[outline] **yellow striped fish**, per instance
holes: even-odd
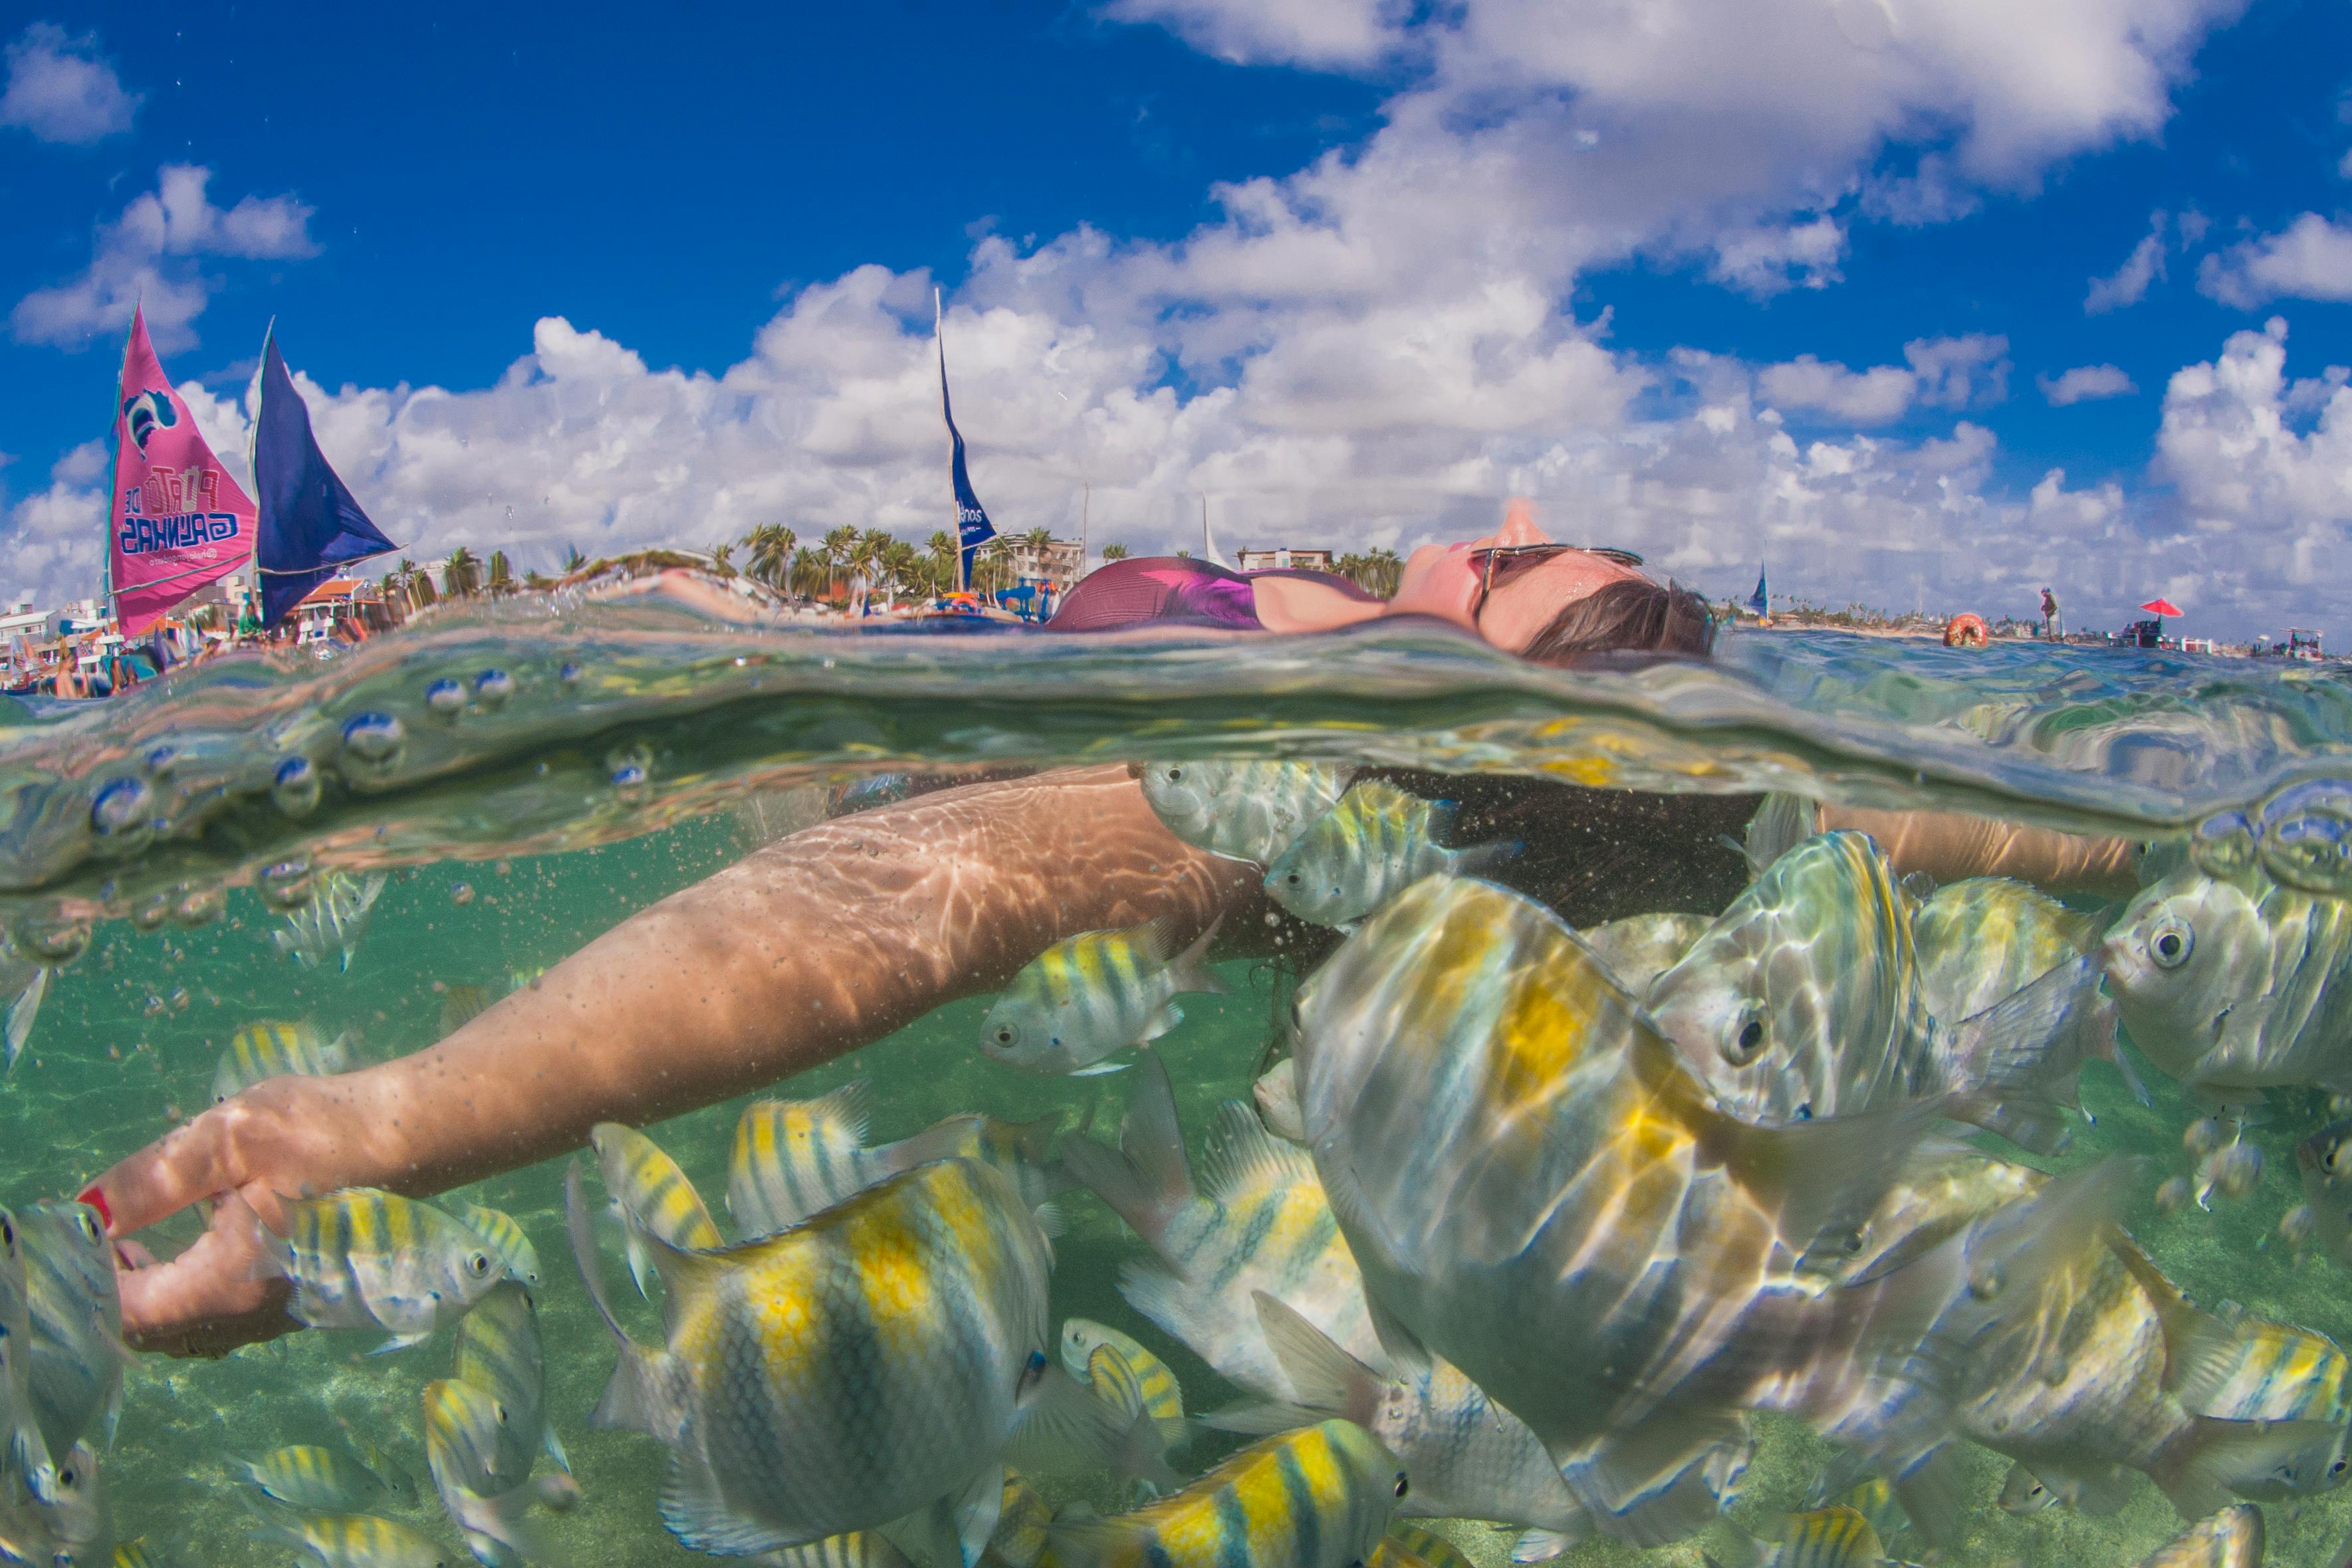
[[[1409,1556],[1430,1568],[1472,1568],[1471,1561],[1461,1549],[1446,1539],[1425,1528],[1400,1521],[1392,1523],[1378,1550]]]
[[[2347,1441],[2352,1437],[2352,1360],[2326,1334],[2251,1316],[2233,1320],[2196,1317],[2169,1348],[2171,1389],[2175,1398],[2192,1415],[2231,1421],[2323,1422],[2327,1435],[2306,1451],[2283,1458],[2273,1475],[2233,1485],[2232,1490],[2258,1500],[2279,1500],[2340,1484],[2352,1466],[2347,1456]]]
[[[1061,1333],[1060,1351],[1064,1365],[1076,1377],[1090,1382],[1094,1356],[1107,1350],[1125,1364],[1139,1393],[1141,1409],[1159,1421],[1181,1421],[1185,1415],[1181,1391],[1174,1374],[1164,1362],[1131,1336],[1092,1319],[1075,1317],[1066,1320]]]
[[[801,1546],[761,1554],[755,1561],[768,1568],[913,1568],[909,1559],[885,1537],[875,1531],[855,1531]]]
[[[1880,1537],[1862,1513],[1850,1506],[1837,1504],[1788,1516],[1779,1540],[1762,1546],[1761,1555],[1753,1560],[1757,1568],[1881,1568],[1888,1563]],[[1710,1568],[1721,1568],[1712,1557],[1704,1557]]]
[[[1045,1357],[1050,1243],[1012,1184],[989,1166],[949,1158],[891,1178],[772,1238],[705,1252],[647,1238],[664,1287],[666,1343],[638,1346],[621,1331],[606,1300],[577,1166],[567,1178],[567,1224],[584,1281],[619,1350],[619,1366],[591,1423],[646,1431],[669,1444],[673,1457],[661,1506],[667,1528],[689,1547],[732,1556],[798,1546],[914,1515],[953,1568],[975,1563],[992,1530],[1002,1496],[1001,1457],[1016,1427],[1045,1399],[1055,1424],[1108,1452],[1116,1442],[1110,1416]]]
[[[1942,885],[1914,909],[1910,925],[1926,1003],[1933,1016],[1953,1024],[1995,1005],[2052,970],[2090,954],[2098,943],[2101,923],[2096,915],[2073,911],[2027,883],[2006,878],[1971,878]]]
[[[352,1064],[347,1036],[326,1040],[309,1024],[263,1019],[236,1030],[219,1061],[212,1091],[216,1104],[251,1086],[274,1077],[289,1075],[323,1076],[348,1071]]]
[[[527,1476],[535,1452],[543,1450],[561,1469],[569,1471],[568,1458],[557,1437],[545,1403],[544,1355],[533,1301],[527,1288],[509,1279],[493,1287],[458,1325],[453,1343],[452,1376],[492,1395],[505,1413],[500,1427],[501,1473]]]
[[[870,1084],[861,1079],[806,1101],[760,1101],[747,1107],[738,1124],[730,1159],[727,1207],[740,1240],[775,1234],[877,1182],[933,1159],[961,1155],[994,1165],[1030,1194],[1033,1206],[1053,1196],[1046,1170],[1050,1143],[1059,1117],[1015,1124],[976,1113],[951,1117],[908,1139],[877,1147],[867,1146]]]
[[[378,1515],[314,1515],[284,1523],[263,1523],[254,1532],[257,1538],[278,1542],[310,1552],[321,1568],[455,1568],[454,1552],[406,1526]]]
[[[1040,1495],[1018,1472],[1007,1469],[1003,1482],[998,1520],[984,1562],[1008,1568],[1033,1568],[1045,1549],[1055,1512]]]
[[[1140,770],[1141,791],[1156,815],[1180,840],[1225,858],[1266,864],[1286,850],[1308,826],[1337,803],[1355,773],[1353,766],[1302,761],[1247,760],[1197,760],[1150,764]]]
[[[1432,874],[1472,876],[1519,852],[1517,842],[1499,842],[1456,851],[1441,842],[1452,828],[1453,806],[1413,797],[1384,780],[1370,780],[1355,785],[1270,865],[1263,884],[1269,896],[1290,913],[1311,923],[1348,930],[1412,883]]]
[[[2259,1568],[2264,1557],[2265,1533],[2262,1511],[2252,1504],[2240,1503],[2228,1506],[2194,1524],[2181,1535],[2142,1560],[2137,1568]]]
[[[607,1123],[592,1129],[591,1141],[612,1202],[635,1222],[625,1227],[629,1267],[641,1292],[648,1294],[653,1268],[640,1234],[649,1235],[675,1247],[698,1251],[719,1247],[725,1242],[696,1187],[672,1158],[644,1134],[621,1124]]]
[[[481,1237],[467,1226],[430,1205],[375,1187],[340,1190],[322,1198],[286,1202],[287,1237],[260,1232],[267,1265],[294,1285],[289,1313],[310,1327],[383,1328],[394,1336],[383,1349],[391,1350],[419,1343],[438,1327],[456,1321],[499,1281],[502,1272]]]
[[[1222,993],[1225,988],[1204,965],[1207,947],[1218,928],[1215,923],[1172,959],[1167,956],[1167,933],[1158,922],[1137,928],[1086,932],[1054,944],[1013,977],[982,1020],[978,1040],[982,1052],[1008,1066],[1036,1073],[1087,1075],[1120,1070],[1101,1063],[1115,1052],[1155,1040],[1180,1023],[1184,1014],[1173,998],[1186,993]]]
[[[541,1283],[539,1260],[533,1244],[517,1220],[504,1211],[460,1200],[455,1207],[457,1217],[473,1229],[486,1241],[507,1276],[534,1288]]]
[[[549,1552],[527,1513],[533,1501],[567,1509],[579,1494],[569,1477],[559,1474],[533,1483],[530,1473],[536,1453],[527,1449],[517,1462],[505,1435],[506,1411],[492,1393],[456,1378],[428,1382],[421,1396],[428,1467],[442,1505],[479,1562],[497,1564],[517,1559],[546,1561]]]
[[[1366,1559],[1387,1529],[1395,1502],[1408,1490],[1404,1469],[1377,1441],[1353,1423],[1333,1420],[1266,1439],[1245,1448],[1173,1494],[1133,1511],[1097,1521],[1055,1524],[1039,1568],[1221,1568],[1242,1563],[1255,1568],[1347,1568]]]
[[[114,1548],[111,1561],[114,1568],[165,1568],[166,1560],[156,1556],[147,1546],[143,1536],[131,1541],[118,1543]]]
[[[1384,1359],[1366,1303],[1361,1277],[1307,1150],[1272,1138],[1249,1106],[1231,1101],[1220,1107],[1212,1126],[1202,1183],[1195,1190],[1167,1071],[1154,1055],[1140,1061],[1118,1152],[1080,1135],[1064,1139],[1060,1156],[1074,1176],[1096,1192],[1153,1249],[1158,1260],[1128,1264],[1119,1289],[1132,1306],[1233,1382],[1277,1402],[1297,1402],[1261,1324],[1253,1295],[1262,1291],[1292,1309],[1361,1361]]]
[[[1583,930],[1580,933],[1630,993],[1642,996],[1657,976],[1679,962],[1711,924],[1705,916],[1685,913],[1664,912],[1624,917]]]
[[[393,1495],[394,1488],[387,1479],[349,1454],[318,1445],[292,1445],[275,1449],[256,1459],[236,1461],[249,1481],[271,1499],[310,1513],[358,1513]]]

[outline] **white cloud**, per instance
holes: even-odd
[[[1905,354],[1917,382],[1917,399],[1923,405],[1956,409],[1996,403],[2005,399],[2010,364],[2006,357],[2009,345],[2005,336],[1979,333],[1949,338],[1918,340],[1906,344]]]
[[[1917,388],[1916,377],[1908,369],[1882,365],[1862,372],[1805,354],[1794,361],[1765,367],[1758,374],[1758,392],[1769,405],[1781,409],[1818,411],[1851,423],[1866,426],[1891,423],[1907,412]]]
[[[2200,290],[2226,305],[2249,310],[2275,298],[2294,298],[2326,301],[2352,300],[2352,225],[2338,225],[2315,213],[2304,213],[2283,232],[2243,242],[2203,259],[2199,275]]]
[[[37,21],[6,47],[7,82],[0,97],[0,126],[20,127],[44,141],[87,144],[129,130],[142,98],[124,90],[111,65],[99,55],[96,35],[71,36],[56,24]]]
[[[1163,25],[1204,52],[1234,62],[1298,65],[1321,68],[1360,68],[1374,64],[1407,42],[1402,24],[1412,6],[1403,0],[1110,0],[1103,11],[1114,20]]]
[[[2164,276],[2165,265],[2167,214],[2159,211],[2152,217],[2150,233],[2140,240],[2114,274],[2091,280],[2083,307],[2087,314],[2100,314],[2138,304],[2154,280]]]
[[[71,347],[84,345],[96,334],[121,331],[142,299],[150,331],[160,351],[193,343],[190,326],[207,302],[211,286],[197,268],[198,258],[291,259],[317,254],[307,225],[313,210],[290,195],[268,198],[247,196],[231,208],[217,208],[207,199],[208,168],[168,164],[160,170],[157,189],[134,197],[117,218],[99,229],[91,263],[81,276],[67,283],[34,291],[17,302],[10,319],[17,340]]]
[[[2104,364],[2072,368],[2055,378],[2037,376],[2037,384],[2051,405],[2057,406],[2129,394],[2138,390],[2128,375],[2115,365]]]
[[[2346,530],[2352,525],[2352,391],[2341,374],[2296,382],[2285,376],[2287,323],[2274,317],[2262,330],[2233,333],[2219,359],[2177,371],[2168,385],[2158,443],[2158,465],[2179,487],[2185,517],[2184,566],[2200,567],[2211,578],[2204,592],[2259,608],[2271,625],[2336,607],[2336,589],[2352,565]]]
[[[1981,190],[2027,186],[2055,159],[2157,131],[2195,42],[2239,0],[1492,0],[1404,8],[1165,0],[1144,10],[1234,56],[1387,71],[1412,63],[1374,135],[1295,171],[1216,187],[1217,216],[1173,243],[1137,243],[1086,226],[1034,245],[982,236],[948,324],[959,407],[981,493],[1005,526],[1071,528],[1089,482],[1095,538],[1147,549],[1192,543],[1205,492],[1223,539],[1399,545],[1488,525],[1505,494],[1529,492],[1562,532],[1637,547],[1673,570],[1727,586],[1769,549],[1776,580],[1816,595],[2023,608],[2064,556],[2080,573],[2106,570],[2137,542],[2096,489],[2035,503],[1996,492],[1994,436],[1966,420],[1929,440],[1887,440],[1850,427],[1984,405],[2005,392],[2007,343],[1993,336],[1915,340],[1895,366],[1754,366],[1690,351],[1652,360],[1611,351],[1606,328],[1562,310],[1580,277],[1642,256],[1693,266],[1748,290],[1828,281],[1843,256],[1845,223],[1894,143],[1918,222],[1964,210]],[[584,322],[545,319],[510,371],[490,387],[310,390],[320,443],[383,526],[421,559],[458,544],[509,547],[521,563],[656,540],[709,541],[771,520],[810,531],[847,523],[922,536],[948,521],[926,277],[867,266],[792,294],[741,361],[715,373],[661,368]],[[160,226],[123,250],[202,292],[159,191]],[[241,408],[197,407],[224,455],[242,447]],[[53,553],[17,569],[49,590],[88,585]],[[1845,423],[1793,439],[1775,402]],[[29,497],[10,516],[36,534],[65,503]],[[257,226],[191,224],[226,245]],[[79,310],[85,320],[128,305],[119,292]]]

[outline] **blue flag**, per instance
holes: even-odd
[[[973,560],[978,549],[996,533],[971,485],[968,474],[965,444],[953,421],[950,399],[938,295],[935,289],[935,337],[939,349],[943,413],[951,439],[951,483],[957,507],[962,581],[969,586]]]
[[[1764,569],[1759,565],[1759,577],[1755,590],[1747,602],[1746,608],[1753,614],[1761,617],[1769,613],[1769,594]]]
[[[261,586],[263,626],[272,626],[339,567],[398,549],[375,527],[324,458],[314,439],[307,409],[276,347],[273,334],[265,346],[260,407],[256,429],[254,465],[259,522],[255,564]]]

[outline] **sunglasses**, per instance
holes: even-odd
[[[1506,580],[1523,567],[1566,553],[1581,553],[1636,570],[1644,566],[1644,559],[1636,552],[1613,547],[1580,546],[1548,542],[1526,545],[1491,547],[1469,552],[1480,573],[1480,590],[1471,612],[1472,624],[1476,624],[1484,606],[1498,580]]]

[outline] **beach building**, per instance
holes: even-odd
[[[358,641],[394,626],[392,614],[375,586],[358,577],[333,577],[320,584],[295,605],[292,619],[298,643],[313,643],[334,638],[340,630],[346,641]]]
[[[1020,537],[1003,537],[1003,549],[1013,577],[1019,582],[1039,584],[1057,594],[1083,576],[1084,565],[1080,541],[1052,538],[1041,545]]]
[[[1301,570],[1330,572],[1334,570],[1334,552],[1327,549],[1298,549],[1288,547],[1275,547],[1265,549],[1243,549],[1236,553],[1236,569],[1243,571],[1274,570]]]

